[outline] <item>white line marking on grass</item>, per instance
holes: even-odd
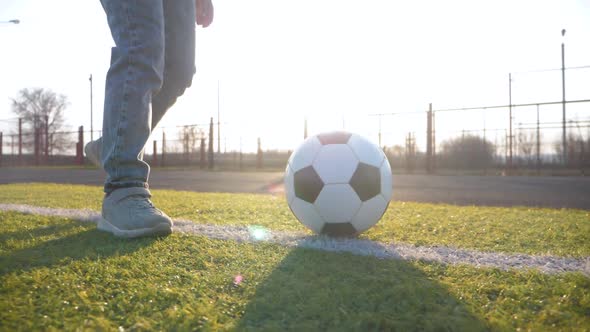
[[[490,267],[499,268],[505,270],[534,268],[546,273],[581,272],[590,277],[590,257],[578,258],[573,258],[550,256],[540,256],[521,254],[509,254],[462,249],[440,246],[415,246],[407,244],[384,243],[360,239],[332,238],[321,236],[313,236],[300,232],[273,231],[261,227],[251,226],[237,226],[202,224],[198,224],[188,220],[174,220],[174,231],[183,233],[200,235],[213,239],[252,243],[257,242],[266,242],[289,247],[309,248],[319,250],[335,252],[346,252],[358,255],[373,256],[378,258],[389,259],[419,260],[449,264],[468,264],[477,267]],[[36,206],[13,204],[0,204],[0,211],[13,211],[30,214],[68,218],[85,222],[97,222],[101,216],[97,211],[40,207]]]

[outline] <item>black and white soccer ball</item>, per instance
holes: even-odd
[[[389,163],[381,148],[363,137],[353,133],[338,131],[315,135],[306,139],[290,156],[285,175],[285,190],[289,207],[300,222],[316,233],[334,236],[353,236],[369,229],[379,221],[388,207],[392,193],[392,175]]]

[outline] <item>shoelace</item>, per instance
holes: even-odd
[[[126,200],[129,200],[134,206],[135,207],[141,209],[155,209],[154,205],[152,203],[147,197],[140,195],[134,195],[127,197]]]

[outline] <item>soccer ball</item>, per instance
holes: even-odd
[[[387,208],[392,194],[392,177],[390,165],[382,150],[376,145],[359,135],[347,132],[339,131],[319,134],[308,138],[293,152],[289,159],[284,178],[286,195],[289,207],[300,222],[316,233],[334,236],[352,236],[357,235],[373,226],[380,220]]]

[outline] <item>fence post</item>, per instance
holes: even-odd
[[[405,139],[405,157],[406,171],[409,172],[409,138],[409,134],[408,135]]]
[[[34,126],[34,163],[37,167],[38,166],[40,162],[40,136],[39,123],[38,116],[35,117]]]
[[[409,173],[413,173],[414,166],[415,148],[415,135],[414,137],[410,131],[406,139],[406,168]]]
[[[158,161],[157,148],[157,141],[155,140],[153,140],[153,150],[152,159],[152,163],[154,167],[157,166]]]
[[[427,144],[426,159],[426,169],[427,173],[432,173],[432,104],[429,105],[429,109],[427,112],[427,135],[426,140]]]
[[[209,134],[208,151],[208,168],[213,170],[214,166],[214,160],[213,141],[213,132],[214,128],[213,117],[211,117],[210,122]]]
[[[204,169],[206,166],[206,155],[205,151],[206,149],[205,142],[205,138],[203,137],[201,137],[200,142],[200,157],[199,164],[201,169]]]
[[[263,167],[263,152],[261,146],[261,141],[260,137],[258,137],[257,142],[257,147],[258,145],[257,152],[257,169],[262,169]]]
[[[3,150],[3,134],[4,133],[0,132],[0,166],[2,166]]]
[[[84,131],[84,127],[80,126],[78,129],[78,138],[76,155],[76,159],[78,164],[83,165],[84,163],[83,146],[84,148],[84,134],[83,136]]]
[[[84,151],[83,153],[84,145],[84,126],[80,126],[79,129],[79,133],[78,133],[80,144],[80,164],[83,164],[84,162]]]
[[[45,138],[45,149],[44,153],[45,155],[45,159],[44,161],[47,165],[49,158],[49,135],[48,133],[49,129],[48,120],[49,122],[48,115],[46,115],[45,118]]]
[[[243,160],[242,143],[242,137],[240,137],[240,142],[239,159],[239,170],[242,171],[243,169]]]
[[[22,118],[19,118],[18,131],[18,157],[19,165],[22,165]]]
[[[191,150],[190,141],[190,137],[187,128],[189,127],[185,126],[184,134],[183,139],[183,158],[186,166],[190,165],[190,148]]]
[[[164,131],[162,133],[162,151],[161,162],[161,166],[164,167],[166,162],[166,135]]]
[[[74,164],[79,164],[80,162],[80,143],[78,140],[75,144],[76,153],[75,157]]]
[[[432,130],[432,165],[432,169],[435,173],[437,165],[436,158],[436,136],[435,117],[435,111],[433,110],[431,114]],[[432,104],[430,104],[430,107],[432,107]]]

